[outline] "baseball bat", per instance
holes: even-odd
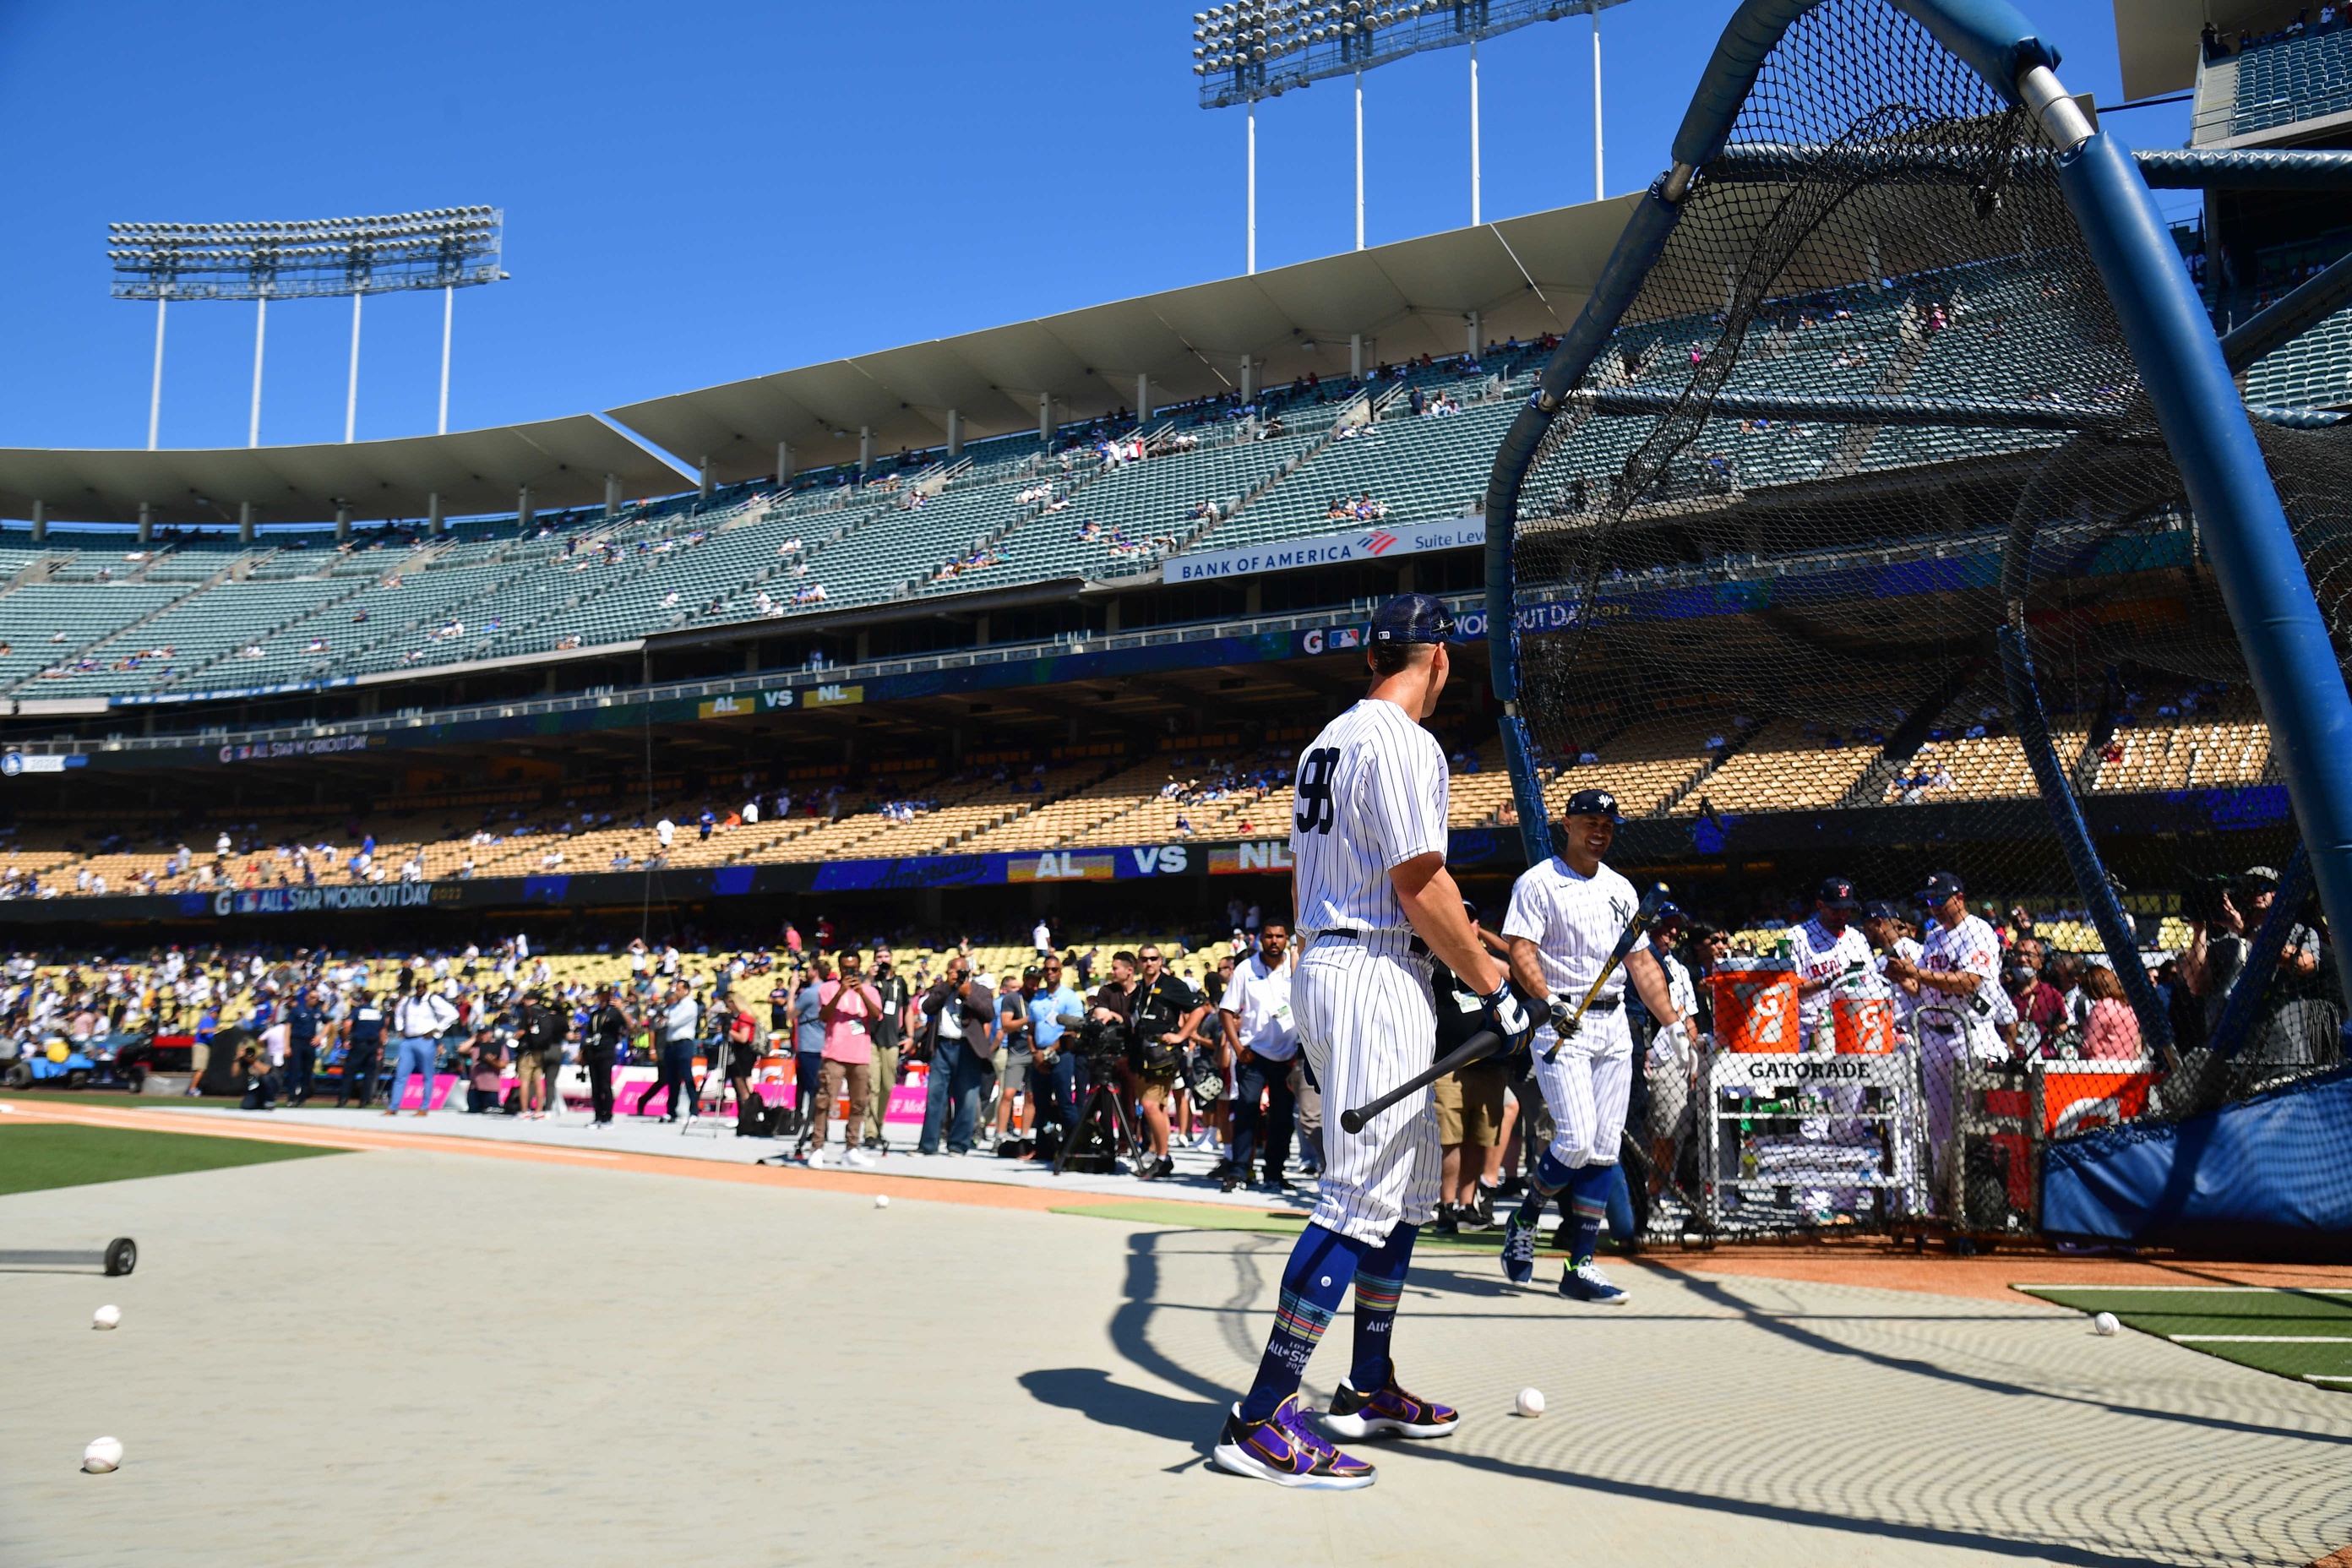
[[[1343,1130],[1352,1135],[1360,1132],[1370,1119],[1449,1073],[1502,1052],[1506,1044],[1499,1033],[1490,1029],[1480,1031],[1412,1078],[1385,1092],[1361,1107],[1343,1110],[1339,1120]]]
[[[1654,922],[1669,892],[1665,883],[1657,883],[1643,897],[1594,981],[1565,1020],[1555,1023],[1556,1043],[1545,1053],[1545,1063],[1554,1062],[1563,1043],[1576,1033],[1584,1013]]]

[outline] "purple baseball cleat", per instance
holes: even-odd
[[[1238,1403],[1233,1406],[1212,1456],[1213,1463],[1234,1474],[1262,1479],[1286,1488],[1318,1489],[1356,1489],[1374,1483],[1375,1468],[1339,1452],[1309,1425],[1295,1394],[1283,1401],[1271,1417],[1255,1423],[1243,1419]]]
[[[1420,1439],[1449,1435],[1460,1423],[1458,1411],[1411,1394],[1397,1385],[1392,1371],[1385,1385],[1369,1394],[1360,1393],[1344,1380],[1336,1391],[1329,1409],[1321,1418],[1323,1426],[1339,1438],[1359,1439],[1387,1434]]]

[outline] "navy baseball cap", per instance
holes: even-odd
[[[1575,792],[1569,797],[1562,809],[1562,816],[1588,815],[1606,816],[1613,820],[1622,820],[1613,794],[1603,788],[1586,788]]]
[[[1874,920],[1904,920],[1905,912],[1894,902],[1882,900],[1868,901],[1863,908],[1864,918]]]
[[[1410,593],[1396,595],[1384,602],[1373,615],[1370,637],[1374,643],[1443,644],[1454,640],[1457,629],[1454,617],[1439,599],[1426,594]]]
[[[1832,908],[1849,910],[1858,909],[1860,905],[1850,880],[1840,877],[1832,877],[1823,880],[1817,889],[1817,900]]]
[[[1956,895],[1964,896],[1966,891],[1963,880],[1956,873],[1937,872],[1931,876],[1923,889],[1916,897],[1921,903],[1940,904]]]

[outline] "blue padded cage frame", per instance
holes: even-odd
[[[2333,931],[2352,933],[2352,702],[2292,532],[2219,343],[2132,153],[2112,135],[2097,130],[2058,155],[2059,184],[2102,276],[2203,538],[2278,756],[2325,910]],[[1675,168],[1653,184],[1633,213],[1592,292],[1503,440],[1486,492],[1486,578],[1493,689],[1503,710],[1501,730],[1527,859],[1531,866],[1552,854],[1551,832],[1527,724],[1518,706],[1520,641],[1513,555],[1519,490],[1544,433],[1612,334],[1674,232],[1692,175],[1721,153],[1764,62],[1792,24],[1822,0],[1744,0],[1720,37],[1673,144]],[[1890,0],[2011,104],[2026,103],[2021,79],[2061,58],[2007,0]],[[2195,183],[2225,183],[2220,174],[2199,170]]]

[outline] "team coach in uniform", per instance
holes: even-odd
[[[1366,696],[1326,726],[1298,760],[1292,839],[1295,920],[1301,952],[1293,983],[1293,1009],[1308,1069],[1335,1106],[1360,1105],[1431,1065],[1435,1041],[1432,954],[1476,992],[1494,1028],[1517,1044],[1532,1027],[1503,967],[1479,943],[1444,859],[1447,840],[1448,772],[1442,748],[1420,722],[1433,712],[1447,679],[1454,621],[1439,600],[1404,594],[1375,613],[1367,655],[1372,680]],[[1434,1218],[1442,1156],[1428,1089],[1380,1113],[1352,1136],[1329,1121],[1318,1204],[1284,1270],[1276,1318],[1253,1387],[1232,1410],[1212,1456],[1220,1468],[1291,1487],[1346,1489],[1371,1484],[1373,1468],[1335,1449],[1297,1398],[1303,1370],[1352,1280],[1355,1289],[1353,1363],[1319,1425],[1339,1437],[1446,1436],[1459,1424],[1455,1411],[1402,1390],[1390,1354],[1391,1324],[1419,1227]]]

